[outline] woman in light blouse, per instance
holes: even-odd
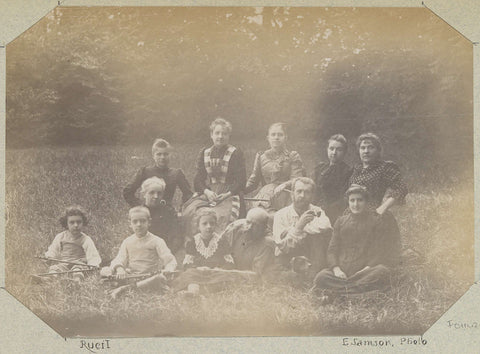
[[[267,137],[270,147],[267,151],[256,153],[253,170],[247,182],[245,192],[249,193],[261,186],[254,198],[266,200],[255,203],[255,206],[260,206],[270,211],[276,211],[290,204],[291,202],[289,187],[293,178],[305,176],[305,172],[303,163],[298,152],[288,150],[286,145],[287,139],[287,132],[283,123],[274,123],[269,128]]]

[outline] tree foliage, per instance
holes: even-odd
[[[414,147],[423,159],[434,151],[447,152],[454,143],[450,136],[458,136],[464,149],[472,145],[472,46],[462,36],[425,9],[267,8],[158,8],[58,8],[7,46],[7,143],[9,147],[51,145],[136,143],[150,141],[155,137],[162,136],[175,142],[208,139],[207,124],[218,115],[233,121],[235,138],[263,138],[268,124],[277,121],[289,122],[291,138],[323,139],[339,131],[351,139],[366,130],[377,131],[394,149],[406,145]]]

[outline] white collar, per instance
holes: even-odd
[[[207,259],[213,256],[216,251],[218,247],[218,243],[221,237],[221,235],[214,232],[213,236],[212,237],[209,242],[208,246],[206,247],[204,242],[199,233],[194,236],[194,238],[196,249],[203,257]]]

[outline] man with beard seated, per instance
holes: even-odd
[[[306,275],[307,278],[313,278],[314,275],[327,266],[326,257],[326,251],[330,238],[332,229],[329,219],[321,208],[311,204],[314,195],[315,187],[315,183],[309,178],[303,177],[299,177],[292,180],[292,204],[279,210],[274,216],[273,229],[273,235],[276,245],[275,254],[277,257],[277,261],[285,270],[293,266],[291,262],[294,257],[306,257],[311,264]]]

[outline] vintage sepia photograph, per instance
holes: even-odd
[[[427,8],[274,7],[57,7],[6,46],[6,175],[5,286],[7,291],[63,337],[292,336],[375,335],[422,335],[474,284],[473,43]]]

